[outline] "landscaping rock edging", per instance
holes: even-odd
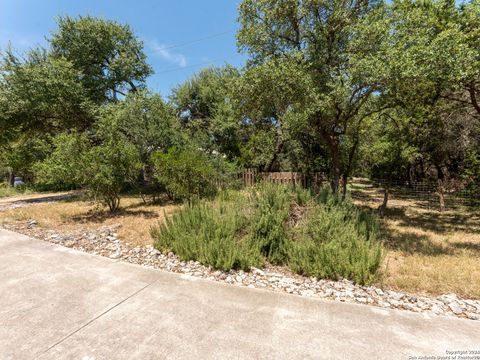
[[[182,261],[172,253],[164,254],[150,246],[146,247],[133,247],[120,241],[117,236],[116,231],[119,226],[105,226],[94,230],[90,229],[77,230],[65,233],[40,228],[35,220],[31,220],[24,224],[1,224],[0,227],[42,240],[90,253],[149,267],[235,285],[253,288],[261,288],[309,297],[313,297],[344,302],[371,305],[385,308],[400,309],[435,315],[447,315],[474,320],[480,320],[480,300],[459,299],[455,294],[448,294],[436,297],[424,297],[391,290],[383,290],[374,286],[363,286],[355,284],[348,280],[337,281],[327,280],[318,280],[314,278],[301,276],[293,273],[284,268],[271,266],[264,269],[252,268],[250,272],[236,271],[223,272],[203,265],[196,261]]]

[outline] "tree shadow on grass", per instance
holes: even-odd
[[[381,190],[369,189],[371,190],[367,191],[364,189],[351,189],[350,194],[351,198],[358,201],[363,202],[378,202],[380,206],[382,199],[383,201],[383,193]]]
[[[10,201],[7,203],[11,204],[15,204],[19,203],[26,204],[37,204],[55,202],[70,202],[75,201],[79,199],[79,195],[77,194],[59,194],[55,195],[51,195],[33,198],[23,198],[16,200]]]
[[[139,201],[135,203],[133,203],[123,207],[123,209],[129,210],[133,209],[142,208],[157,207],[161,207],[171,205],[179,205],[183,203],[183,201],[181,200],[174,200],[167,198],[163,198],[157,199],[154,201],[148,200],[145,202],[140,198],[139,197]]]
[[[480,230],[480,220],[478,215],[472,213],[451,211],[442,213],[434,211],[424,212],[416,212],[416,211],[406,214],[406,207],[396,207],[387,209],[385,218],[398,221],[398,226],[405,228],[417,228],[424,231],[431,231],[439,234],[443,234],[460,231],[467,233],[477,234]]]
[[[454,247],[455,248],[461,250],[467,250],[479,253],[479,257],[480,255],[480,243],[462,242],[455,242],[450,245]]]
[[[134,210],[125,208],[121,208],[116,211],[112,213],[112,212],[101,210],[91,210],[85,213],[77,215],[70,216],[69,219],[74,222],[85,223],[87,222],[100,223],[104,222],[109,219],[121,218],[130,217],[141,217],[147,219],[159,218],[160,216],[158,212],[147,210]]]
[[[428,235],[411,232],[398,231],[384,226],[381,230],[381,237],[386,248],[391,250],[395,250],[410,254],[419,254],[431,256],[446,255],[453,255],[454,251],[445,246],[439,245],[431,241]]]
[[[480,219],[475,214],[464,212],[449,212],[441,213],[433,211],[426,212],[412,211],[407,212],[408,207],[389,207],[386,212],[385,219],[381,225],[381,236],[387,249],[398,250],[410,254],[416,253],[430,256],[445,255],[453,255],[459,250],[465,249],[471,251],[480,252],[480,243],[463,241],[459,242],[455,241],[453,242],[431,241],[435,234],[448,236],[457,232],[462,232],[468,234],[479,234]],[[388,220],[394,220],[396,225],[389,224]]]

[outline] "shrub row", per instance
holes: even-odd
[[[162,251],[172,251],[185,260],[195,260],[221,270],[240,269],[248,270],[252,266],[259,267],[268,262],[273,264],[286,265],[296,272],[305,275],[332,279],[347,278],[362,284],[372,282],[378,274],[382,255],[381,246],[376,237],[377,231],[377,222],[373,215],[360,211],[348,200],[343,200],[331,194],[330,190],[324,189],[314,196],[309,190],[282,185],[264,183],[242,192],[223,193],[213,201],[203,201],[181,209],[163,223],[153,228],[151,233],[155,241],[156,248]]]

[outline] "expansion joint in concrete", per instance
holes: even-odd
[[[91,324],[103,316],[119,306],[128,300],[141,292],[159,280],[156,279],[133,293],[114,305],[109,308],[97,316],[87,322],[58,341],[37,355],[42,355],[48,352],[72,336]]]

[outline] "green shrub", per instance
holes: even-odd
[[[206,265],[225,270],[236,268],[247,269],[252,266],[259,266],[266,261],[274,264],[287,265],[295,272],[315,277],[336,279],[347,278],[362,284],[372,282],[379,270],[382,252],[380,243],[376,240],[377,224],[374,216],[359,210],[348,200],[343,200],[324,189],[315,197],[307,190],[268,183],[262,183],[244,192],[223,192],[213,201],[200,202],[180,210],[164,223],[159,225],[152,230],[156,248],[163,251],[172,251],[185,260],[197,260]]]
[[[168,192],[177,198],[187,200],[190,206],[195,199],[214,196],[217,191],[215,180],[217,173],[212,162],[203,151],[194,149],[184,149],[172,148],[166,153],[157,152],[153,154],[152,159],[154,166],[154,174],[159,183],[164,185]]]
[[[9,183],[5,181],[0,181],[0,198],[5,197],[20,195],[23,195],[31,193],[35,191],[37,191],[38,190],[30,185],[22,185],[14,187],[11,187]]]
[[[195,260],[218,269],[226,271],[233,269],[241,269],[248,270],[251,266],[261,266],[261,258],[255,250],[248,247],[243,238],[243,233],[246,223],[246,217],[238,203],[220,201],[216,203],[210,203],[199,202],[190,207],[185,207],[181,209],[163,223],[151,229],[151,234],[155,241],[155,247],[162,251],[172,251],[184,260]]]
[[[60,134],[55,139],[55,149],[50,156],[35,166],[36,174],[39,181],[45,185],[58,186],[58,184],[73,184],[84,187],[94,199],[107,206],[112,213],[118,209],[120,201],[120,193],[128,183],[132,183],[137,178],[141,165],[136,151],[133,145],[121,137],[106,138],[101,144],[95,146],[86,135],[70,134]]]
[[[82,179],[82,183],[86,185],[90,193],[97,199],[97,198],[113,212],[119,208],[121,191],[129,184],[134,183],[140,171],[141,166],[136,149],[132,144],[122,139],[107,140],[101,145],[93,147],[83,155]]]
[[[250,245],[255,248],[272,263],[277,264],[283,263],[287,257],[285,246],[288,239],[287,221],[289,216],[290,208],[294,200],[294,197],[290,187],[282,185],[277,185],[266,182],[258,185],[251,190],[249,196],[250,208],[251,216],[249,220],[250,224],[248,229]]]
[[[316,203],[308,212],[297,228],[293,229],[288,251],[289,255],[289,265],[293,271],[314,277],[335,279],[346,278],[351,279],[358,283],[365,284],[374,280],[380,266],[382,253],[380,244],[376,238],[378,227],[374,215],[359,211],[349,200],[343,200],[333,195],[327,190],[322,190],[317,199]]]
[[[0,198],[2,197],[13,196],[17,194],[17,192],[15,188],[11,187],[9,183],[5,182],[0,182]]]

